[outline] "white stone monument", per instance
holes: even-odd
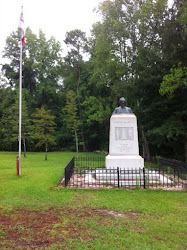
[[[118,167],[122,169],[136,169],[143,168],[144,166],[144,160],[139,154],[138,136],[137,127],[137,121],[136,117],[133,113],[131,114],[113,114],[110,119],[110,133],[109,150],[109,154],[106,158],[105,163],[107,169],[111,168],[113,169]]]

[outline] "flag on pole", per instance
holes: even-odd
[[[21,38],[22,46],[25,46],[25,39],[24,41],[25,33],[24,26],[23,11],[23,6],[22,8],[20,18],[19,26],[21,30]]]

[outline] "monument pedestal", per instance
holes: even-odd
[[[125,168],[126,169],[136,169],[143,168],[144,166],[144,161],[142,157],[140,156],[114,156],[108,155],[105,159],[106,168],[108,169],[109,168],[113,169],[117,167],[121,168],[121,169]]]
[[[109,168],[113,168],[113,169],[118,167],[122,169],[124,168],[127,169],[136,169],[143,168],[144,166],[144,160],[139,154],[138,136],[137,127],[137,120],[135,115],[133,114],[119,114],[117,115],[113,114],[110,119],[110,133],[109,150],[109,154],[106,158],[105,163],[107,169]]]

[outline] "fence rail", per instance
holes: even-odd
[[[172,166],[168,167],[168,163],[165,167],[165,161],[161,162],[153,169],[144,168],[142,169],[119,169],[121,168],[108,169],[104,168],[105,164],[105,159],[98,157],[82,157],[80,158],[72,158],[72,159],[65,169],[65,181],[64,183],[66,187],[79,188],[89,188],[112,187],[122,187],[151,188],[156,188],[169,187],[171,188],[176,187],[181,188],[185,185],[187,185],[187,168],[175,167]]]

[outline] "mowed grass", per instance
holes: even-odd
[[[44,153],[27,153],[27,157],[25,159],[22,155],[21,162],[21,175],[18,177],[16,174],[16,159],[17,153],[11,152],[0,152],[0,208],[9,207],[10,209],[15,206],[16,207],[26,207],[29,209],[47,209],[52,206],[61,204],[65,202],[71,201],[72,197],[71,192],[64,190],[64,192],[59,192],[59,190],[55,188],[64,173],[64,169],[69,162],[76,153],[64,153],[58,152],[52,153],[48,153],[48,159],[46,162],[44,159]],[[83,156],[88,154],[80,154]]]
[[[0,152],[0,249],[114,249],[187,249],[187,192],[163,191],[114,189],[110,190],[103,189],[99,190],[76,190],[56,187],[62,175],[67,164],[75,154],[61,152],[49,153],[47,161],[44,161],[44,153],[28,153],[26,158],[22,157],[21,177],[16,177],[16,153],[10,152]],[[82,156],[94,155],[95,154],[79,154]]]

